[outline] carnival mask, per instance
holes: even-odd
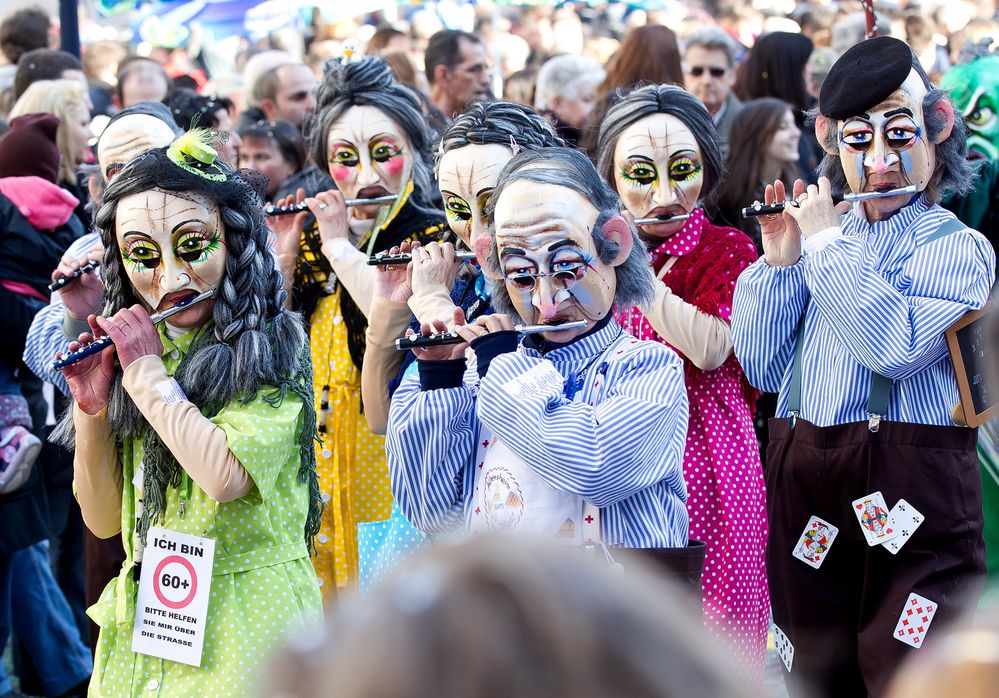
[[[507,184],[496,202],[493,219],[494,239],[498,255],[499,271],[514,307],[523,321],[532,324],[552,324],[580,320],[588,321],[585,329],[543,333],[545,340],[561,343],[570,341],[591,328],[611,311],[617,288],[615,267],[626,260],[632,249],[632,233],[619,215],[604,224],[603,233],[620,245],[618,255],[607,264],[599,259],[591,233],[599,215],[596,207],[582,195],[566,187],[520,179]]]
[[[116,219],[116,235],[122,261],[135,294],[149,312],[162,311],[189,297],[219,286],[224,273],[227,254],[224,231],[217,206],[204,196],[191,192],[177,193],[154,189],[122,198],[118,204]],[[198,327],[211,317],[213,302],[202,302],[171,317],[169,325],[180,328]]]
[[[991,55],[978,58],[968,63],[953,67],[943,76],[941,87],[949,91],[957,107],[963,115],[969,132],[968,143],[969,159],[999,159],[999,56]]]
[[[513,152],[509,147],[498,144],[468,145],[447,151],[441,158],[439,168],[439,186],[442,196],[447,220],[451,229],[470,249],[474,249],[475,240],[486,227],[486,206],[503,166],[512,158]]]
[[[108,182],[129,162],[139,155],[153,149],[168,146],[176,136],[172,128],[159,118],[146,114],[130,114],[120,118],[109,124],[100,137],[97,148],[97,158],[101,173]]]
[[[695,209],[704,179],[701,151],[691,130],[675,116],[666,114],[653,114],[636,121],[623,131],[615,144],[614,155],[614,185],[625,207],[635,218],[689,214]],[[644,238],[662,239],[671,236],[682,228],[684,221],[675,221],[640,226],[639,231]]]
[[[372,106],[353,106],[330,128],[327,143],[330,175],[346,199],[371,198],[401,193],[412,178],[413,154],[409,138],[400,126],[381,110]],[[354,207],[354,215],[359,218],[370,218],[376,215],[381,204]]]
[[[928,91],[917,72],[912,70],[906,80],[884,101],[868,111],[834,123],[822,116],[817,119],[816,126],[819,142],[824,143],[827,128],[836,128],[837,151],[848,185],[854,193],[888,190],[913,185],[920,191],[925,189],[931,178],[936,165],[935,144],[949,137],[953,122],[953,112],[946,100],[938,101],[934,107],[951,116],[948,123],[937,136],[936,141],[931,141],[927,135],[922,104]],[[865,208],[876,220],[895,211],[911,200],[909,194],[865,201]]]

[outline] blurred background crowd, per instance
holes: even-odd
[[[178,130],[202,125],[227,134],[223,158],[269,177],[268,197],[273,203],[302,188],[311,193],[333,188],[327,177],[311,164],[302,129],[316,105],[316,87],[326,60],[352,53],[383,56],[397,79],[419,91],[428,123],[439,132],[473,100],[498,98],[530,106],[549,118],[566,141],[594,156],[598,126],[621,90],[644,84],[682,85],[706,105],[719,131],[727,176],[719,188],[711,215],[716,222],[740,228],[761,245],[755,219],[742,219],[738,209],[762,198],[763,182],[814,179],[821,151],[806,117],[836,57],[864,37],[865,23],[859,0],[656,0],[649,2],[402,2],[363,0],[316,3],[299,0],[208,2],[153,2],[98,0],[58,4],[5,0],[0,11],[0,136],[19,115],[54,114],[59,121],[20,123],[31,135],[0,144],[0,193],[5,177],[39,176],[71,195],[76,203],[59,224],[69,242],[91,227],[91,203],[120,164],[97,148],[97,140],[119,112],[142,102],[163,102]],[[45,439],[36,469],[15,494],[0,494],[0,635],[17,637],[6,663],[20,678],[20,690],[34,695],[84,695],[91,668],[89,644],[96,636],[83,611],[93,599],[83,575],[84,527],[71,491],[72,459]],[[969,83],[956,72],[982,57],[995,62],[974,79],[983,88],[961,106],[972,132],[970,158],[981,162],[977,193],[945,204],[995,243],[998,232],[996,198],[999,133],[995,83],[999,77],[997,0],[904,0],[876,3],[880,33],[905,40],[934,82]],[[25,336],[30,320],[11,316],[49,301],[45,288],[67,245],[54,241],[45,260],[30,245],[17,248],[4,236],[0,266],[35,290],[36,306],[0,303],[6,328],[1,359],[20,368]],[[30,430],[43,437],[64,404],[65,392],[20,369],[21,389],[33,411],[20,432],[3,431],[1,449]],[[322,661],[292,677],[295,682],[331,666],[359,666],[346,653],[329,666]],[[414,599],[421,589],[393,602],[431,607],[435,594]],[[349,651],[370,652],[377,640],[363,637]],[[923,695],[928,683],[916,680],[907,696]],[[4,677],[0,697],[13,693],[13,684]],[[549,604],[542,595],[524,617]],[[721,690],[726,681],[712,673],[709,684]],[[765,434],[766,401],[757,426]],[[0,291],[25,295],[22,285]],[[45,149],[54,140],[58,157]],[[45,271],[33,280],[34,264]]]

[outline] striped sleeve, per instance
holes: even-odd
[[[785,268],[769,266],[762,257],[741,273],[736,284],[731,324],[735,354],[752,385],[762,391],[777,393],[793,355],[797,326],[810,296],[804,280],[802,261]]]
[[[870,370],[894,380],[907,379],[939,361],[947,353],[944,331],[968,311],[982,307],[987,299],[994,273],[995,256],[984,237],[972,232],[962,232],[946,236],[914,249],[899,274],[909,282],[892,284],[877,267],[877,253],[864,238],[849,236],[841,237],[805,259],[805,279],[818,312],[853,359]]]
[[[479,417],[552,488],[580,496],[598,507],[607,507],[631,497],[657,483],[668,479],[677,492],[684,493],[681,468],[688,421],[688,407],[681,362],[675,353],[659,344],[644,343],[629,356],[610,362],[604,376],[606,391],[597,405],[568,401],[559,386],[548,386],[535,391],[523,391],[515,398],[507,385],[547,360],[515,353],[504,354],[492,360],[479,394]]]
[[[393,495],[401,511],[414,526],[427,533],[447,532],[464,524],[465,486],[465,469],[473,457],[479,426],[475,418],[475,399],[467,386],[448,389],[422,390],[417,377],[405,379],[392,398],[389,415],[386,450]]]
[[[69,395],[69,387],[61,372],[52,368],[54,357],[59,352],[67,352],[69,343],[63,332],[63,322],[66,315],[66,308],[57,294],[53,294],[51,303],[42,309],[35,315],[26,338],[23,360],[32,372],[45,382],[51,383],[64,394]]]

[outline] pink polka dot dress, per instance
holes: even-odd
[[[770,612],[765,566],[766,519],[764,478],[752,419],[755,394],[733,354],[716,370],[699,370],[683,354],[690,415],[683,469],[688,491],[689,537],[706,542],[707,548],[702,590],[705,625],[729,647],[733,666],[749,679],[762,677]],[[753,242],[738,230],[710,225],[702,210],[696,210],[683,228],[653,252],[653,267],[657,274],[672,256],[678,259],[661,280],[674,294],[703,312],[729,321],[737,276],[757,258]],[[659,336],[638,307],[617,316],[621,325],[636,337],[669,343]]]

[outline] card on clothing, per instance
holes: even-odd
[[[791,555],[816,569],[820,567],[838,533],[838,528],[814,515],[810,519],[793,550]]]
[[[895,638],[917,649],[922,646],[923,642],[937,609],[936,603],[914,592],[909,595],[894,632]]]
[[[898,534],[896,538],[881,545],[892,554],[896,554],[924,520],[923,515],[904,499],[900,499],[892,509],[889,515],[891,526]]]
[[[788,672],[790,672],[792,668],[794,653],[794,647],[785,633],[775,624],[774,627],[774,633],[775,647]]]
[[[876,491],[852,502],[853,509],[869,546],[879,545],[897,537],[898,533],[889,520],[889,511],[881,491]]]

